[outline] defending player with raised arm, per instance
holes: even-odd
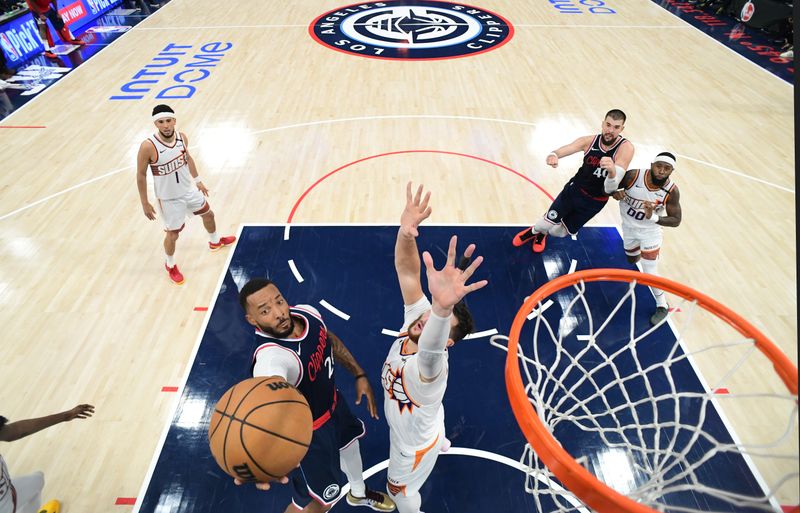
[[[671,152],[661,152],[656,156],[649,169],[633,169],[627,171],[620,185],[621,189],[612,196],[619,201],[624,249],[629,263],[634,264],[641,261],[641,270],[647,274],[658,275],[657,265],[663,237],[662,227],[677,227],[681,222],[682,214],[678,187],[669,179],[676,166],[676,158]],[[651,324],[656,325],[668,315],[668,305],[664,291],[657,288],[651,288],[656,300],[657,307],[650,319]]]
[[[583,164],[555,199],[544,216],[531,227],[520,231],[513,239],[512,244],[518,247],[532,241],[532,250],[537,253],[544,251],[547,236],[563,237],[573,235],[604,207],[610,195],[616,191],[634,154],[634,148],[632,143],[620,135],[624,128],[626,116],[621,110],[613,109],[606,114],[599,134],[580,137],[571,143],[554,150],[547,156],[546,163],[555,169],[558,165],[559,159],[581,151],[584,153]]]
[[[334,376],[335,363],[340,364],[355,377],[356,405],[366,396],[369,413],[374,418],[378,418],[374,395],[366,374],[342,341],[328,329],[319,311],[311,305],[290,306],[274,283],[266,278],[254,278],[242,287],[239,297],[247,322],[254,326],[258,345],[254,352],[251,370],[253,377],[280,377],[300,391],[309,403],[313,420],[313,436],[307,453],[296,470],[289,475],[293,485],[292,503],[287,506],[285,513],[319,513],[327,511],[336,503],[345,480],[342,475],[343,471],[351,488],[345,499],[352,506],[366,506],[376,511],[391,511],[396,508],[387,495],[367,488],[364,481],[359,439],[365,435],[365,427],[362,421],[353,415],[336,386]],[[269,489],[269,483],[255,485],[262,490]],[[289,479],[282,479],[278,482],[286,483]]]
[[[153,175],[154,189],[158,208],[164,228],[165,267],[171,281],[179,285],[184,282],[184,277],[176,265],[174,255],[177,240],[188,215],[200,215],[209,236],[209,250],[215,251],[236,241],[236,236],[219,236],[216,231],[215,216],[206,199],[209,192],[198,175],[195,163],[188,149],[189,143],[187,136],[175,129],[176,119],[172,108],[164,104],[155,106],[152,112],[152,118],[157,131],[141,143],[137,158],[137,187],[144,215],[147,219],[156,220],[156,208],[149,202],[147,189],[146,176],[148,167]]]
[[[484,287],[488,283],[485,279],[467,286],[466,282],[484,260],[479,256],[470,266],[455,266],[457,238],[453,236],[450,241],[446,265],[440,270],[436,270],[429,252],[423,253],[432,304],[423,293],[420,278],[421,265],[416,242],[419,224],[430,215],[428,192],[423,199],[421,185],[413,197],[410,182],[406,190],[407,202],[402,215],[395,248],[395,266],[404,304],[404,320],[400,335],[391,346],[382,370],[382,382],[384,390],[384,411],[390,430],[390,455],[387,476],[387,489],[394,500],[400,513],[420,513],[421,499],[419,490],[433,469],[440,450],[446,450],[448,443],[445,437],[442,400],[447,386],[448,349],[472,331],[474,324],[470,313],[462,299],[469,293]],[[472,243],[465,252],[465,259],[469,259],[476,248]]]

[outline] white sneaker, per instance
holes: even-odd
[[[793,59],[793,49],[790,49],[785,52],[780,54],[780,57],[783,58],[789,59]]]

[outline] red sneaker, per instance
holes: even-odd
[[[545,250],[547,235],[543,234],[537,233],[533,240],[532,249],[534,253],[541,253]]]
[[[236,236],[227,236],[219,238],[219,242],[216,244],[209,242],[209,247],[211,251],[216,251],[220,249],[225,246],[233,244],[236,240]]]
[[[184,277],[176,265],[172,267],[170,267],[165,264],[165,268],[167,271],[170,279],[177,285],[181,285],[184,281]]]
[[[47,58],[53,59],[57,59],[58,57],[56,54],[48,50],[47,50],[43,52],[43,55]]]
[[[513,246],[518,247],[524,245],[530,241],[534,238],[533,227],[531,227],[523,230],[516,234],[512,241]]]

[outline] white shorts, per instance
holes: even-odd
[[[165,231],[181,231],[185,224],[186,217],[190,215],[203,215],[210,211],[210,207],[206,200],[205,196],[198,190],[193,190],[180,197],[171,199],[158,199],[157,203],[161,218]]]
[[[393,495],[401,494],[407,496],[413,495],[418,492],[431,473],[438,458],[445,437],[442,432],[430,445],[419,450],[406,451],[397,444],[390,444],[390,454],[387,475],[387,490]]]
[[[661,231],[649,231],[631,229],[627,230],[623,226],[623,245],[627,256],[637,256],[646,252],[649,256],[657,257],[663,239]]]

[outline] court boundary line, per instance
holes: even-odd
[[[448,115],[421,114],[419,115],[389,115],[354,117],[304,122],[253,131],[249,135],[255,135],[297,128],[325,125],[357,121],[375,121],[391,119],[446,119],[472,121],[485,121],[506,124],[513,124],[525,126],[536,126],[536,123],[521,121],[468,116]],[[80,182],[65,189],[36,200],[0,216],[1,221],[61,195],[112,175],[134,168],[134,164],[111,171],[99,176]],[[794,194],[795,190],[728,168],[690,157],[678,153],[678,155],[703,165],[775,188]],[[9,117],[20,110],[13,112]],[[61,82],[60,80],[51,88]]]
[[[688,351],[684,343],[686,340],[681,336],[673,319],[674,311],[667,319],[667,323],[676,341],[686,357],[699,381],[706,391],[710,396],[709,402],[714,406],[716,412],[734,443],[738,446],[743,445],[732,423],[725,414],[718,400],[718,396],[710,386],[695,360],[693,352]],[[777,511],[781,511],[781,507],[775,495],[770,491],[765,480],[749,454],[745,454],[739,453],[742,457],[765,496]],[[621,239],[623,238],[622,228],[615,226]],[[636,267],[642,273],[641,262],[637,262]],[[726,322],[716,316],[720,322]]]
[[[132,513],[139,513],[146,493],[152,481],[152,477],[163,449],[177,411],[183,397],[191,370],[196,360],[202,340],[207,330],[211,315],[214,309],[226,275],[230,267],[237,245],[228,252],[227,260],[221,272],[207,311],[193,348],[185,367],[184,374],[168,416],[160,438],[154,451],[151,461],[136,498]],[[471,456],[497,462],[525,472],[525,465],[506,456],[479,449],[453,447],[448,451],[439,455],[456,455]],[[291,223],[241,223],[236,232],[237,240],[241,240],[244,229],[248,227],[269,227],[280,228]],[[380,471],[389,467],[387,459],[362,472],[365,480]],[[351,226],[350,224],[314,223],[305,224],[297,223],[296,227],[329,227],[333,228]],[[482,226],[460,223],[456,224],[426,224],[426,226],[436,226],[440,227],[453,226],[480,227]],[[350,484],[345,484],[338,500],[346,496]],[[393,226],[393,225],[365,223],[359,226]],[[487,224],[483,226],[508,227],[508,225],[499,224]],[[565,495],[566,500],[574,504],[572,499],[569,495]],[[590,513],[585,509],[581,509],[584,513]],[[538,475],[536,479],[543,480]]]
[[[213,290],[211,300],[191,353],[186,364],[183,377],[178,390],[179,394],[173,399],[173,404],[167,417],[167,421],[153,455],[151,462],[140,487],[132,513],[138,513],[153,476],[158,459],[162,453],[169,431],[172,426],[175,415],[183,397],[186,385],[193,366],[196,360],[199,349],[206,331],[223,283],[230,266],[236,247],[235,245],[228,253],[226,262],[222,269],[216,286]],[[244,225],[240,225],[236,234],[238,240],[240,240]]]

